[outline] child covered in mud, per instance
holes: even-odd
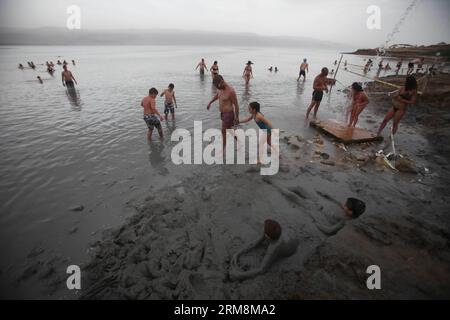
[[[330,236],[335,234],[345,226],[345,222],[350,219],[355,219],[364,213],[366,207],[364,202],[358,199],[354,198],[348,198],[344,204],[341,203],[330,196],[324,193],[318,192],[319,195],[328,200],[335,203],[343,209],[344,213],[343,215],[332,215],[333,224],[328,226],[321,224],[316,221],[314,221],[317,228],[323,233]]]
[[[261,237],[245,246],[234,255],[231,261],[229,276],[231,280],[241,280],[253,277],[266,272],[270,267],[274,263],[278,260],[293,255],[296,251],[299,243],[298,239],[285,233],[282,233],[282,229],[279,223],[270,219],[264,220],[264,232]],[[260,246],[264,246],[267,248],[263,259],[259,266],[253,269],[245,271],[242,271],[238,264],[239,264],[239,256],[240,256]]]
[[[164,101],[165,106],[164,111],[166,121],[167,120],[169,112],[170,112],[172,116],[172,120],[176,119],[175,118],[174,109],[174,103],[176,108],[177,108],[177,104],[174,89],[174,84],[170,83],[167,89],[166,89],[162,92],[160,96],[164,96],[165,98],[165,103]]]
[[[161,125],[160,120],[163,121],[163,117],[160,114],[156,108],[156,99],[158,92],[156,88],[151,88],[149,91],[149,95],[143,98],[141,105],[144,110],[143,118],[146,123],[148,128],[147,137],[149,141],[152,139],[152,133],[155,127],[157,128],[160,138],[163,138],[163,134]]]

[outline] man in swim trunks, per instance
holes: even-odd
[[[307,111],[306,118],[308,118],[311,111],[314,107],[314,118],[315,120],[317,116],[317,112],[323,97],[323,91],[326,91],[328,94],[328,89],[327,85],[330,84],[334,84],[336,80],[328,78],[327,79],[328,72],[329,74],[328,68],[324,67],[321,71],[321,75],[320,73],[314,80],[313,84],[313,88],[312,101]]]
[[[239,123],[239,108],[238,101],[235,90],[227,83],[224,80],[222,76],[216,75],[213,79],[213,84],[218,90],[217,94],[213,98],[207,105],[207,109],[210,110],[211,104],[217,100],[219,100],[219,110],[221,114],[222,126],[223,147],[225,148],[226,144],[226,129],[232,129],[234,125]]]
[[[202,58],[200,62],[198,64],[195,70],[199,69],[200,75],[204,75],[205,71],[206,68],[207,70],[207,68],[204,58]]]
[[[175,102],[175,107],[177,107],[177,104],[175,96],[174,88],[174,84],[170,83],[167,89],[166,89],[162,92],[160,96],[165,96],[165,107],[164,112],[166,121],[169,113],[170,112],[172,116],[172,120],[175,120],[174,109],[174,104]]]
[[[62,82],[63,86],[65,86],[69,89],[74,89],[74,81],[76,85],[77,83],[77,82],[72,73],[67,69],[67,65],[64,65],[63,67],[62,78]]]
[[[156,127],[158,131],[159,135],[162,140],[163,134],[161,126],[160,120],[163,121],[163,117],[160,114],[156,108],[156,98],[159,92],[154,88],[149,89],[149,95],[143,98],[141,105],[144,109],[144,113],[143,118],[146,123],[148,128],[147,137],[149,141],[151,141],[153,129]]]
[[[307,58],[303,59],[303,63],[300,65],[300,69],[299,76],[297,80],[298,82],[300,78],[302,75],[304,78],[304,82],[306,79],[306,72],[309,72],[309,66],[307,62]]]

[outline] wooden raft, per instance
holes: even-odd
[[[349,144],[369,142],[382,141],[384,137],[378,136],[365,129],[359,128],[349,128],[347,125],[339,123],[334,120],[325,120],[321,121],[311,121],[310,125],[323,132],[334,137],[337,141],[345,144]]]

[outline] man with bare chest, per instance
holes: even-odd
[[[327,68],[322,68],[321,72],[314,80],[313,85],[313,89],[312,100],[310,105],[307,111],[306,118],[308,118],[311,111],[314,109],[313,117],[316,119],[318,110],[323,97],[323,91],[326,91],[328,94],[328,85],[334,84],[336,80],[327,77],[329,72]]]
[[[226,144],[226,129],[232,129],[234,125],[239,124],[239,107],[237,98],[235,90],[228,84],[224,81],[223,77],[219,75],[215,75],[213,79],[213,84],[218,90],[217,94],[213,98],[207,105],[207,109],[210,110],[211,104],[217,100],[219,100],[219,110],[221,115],[222,125],[222,131],[223,143],[224,149]]]
[[[69,89],[74,89],[74,81],[76,85],[77,83],[77,82],[72,73],[67,69],[67,65],[64,65],[63,67],[62,78],[62,82],[63,86],[65,86]]]

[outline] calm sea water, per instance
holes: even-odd
[[[311,98],[313,77],[318,74],[323,66],[334,68],[333,62],[339,58],[339,50],[238,48],[153,47],[149,46],[123,47],[44,47],[27,46],[23,47],[0,47],[0,126],[1,130],[0,149],[0,247],[2,258],[0,264],[2,286],[23,297],[40,295],[27,288],[10,285],[10,281],[25,265],[30,250],[38,248],[78,261],[85,259],[88,243],[98,236],[97,231],[118,224],[134,210],[127,203],[146,194],[151,186],[156,188],[174,184],[188,174],[189,166],[177,167],[170,162],[171,147],[170,132],[177,128],[193,129],[193,120],[203,120],[204,129],[221,126],[216,104],[208,113],[205,106],[214,94],[209,74],[202,79],[194,70],[200,58],[204,57],[209,68],[214,59],[219,61],[220,73],[236,89],[241,108],[241,115],[247,114],[246,103],[255,100],[261,103],[263,112],[279,129],[312,135],[311,129],[304,127],[304,115]],[[170,82],[174,83],[179,107],[176,111],[176,122],[162,123],[167,139],[161,143],[157,137],[153,143],[146,142],[146,126],[142,119],[141,100],[152,86],[162,91]],[[60,65],[53,77],[46,73],[43,62],[76,59],[76,66],[69,66],[79,83],[76,94],[71,96],[61,84]],[[337,85],[333,94],[324,97],[319,115],[342,119],[346,99]],[[297,83],[298,67],[303,57],[307,57],[311,65],[306,83]],[[246,90],[241,75],[247,60],[254,61],[254,78]],[[34,61],[38,69],[18,70],[18,62],[26,65],[26,61]],[[342,72],[338,78],[347,85],[354,80],[351,75]],[[69,208],[79,205],[85,207],[82,212],[70,212]],[[279,73],[266,71],[270,65],[279,67]],[[158,109],[163,112],[163,99],[158,97]],[[356,57],[348,63],[362,64],[361,59]],[[45,81],[41,85],[36,79],[39,74]]]

